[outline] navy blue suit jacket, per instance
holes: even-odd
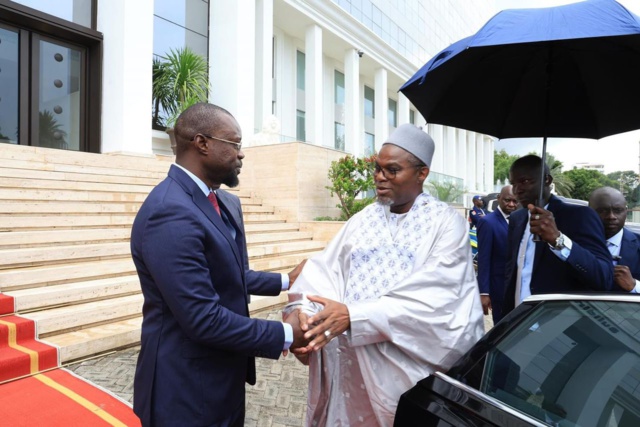
[[[236,239],[232,237],[226,225],[197,185],[185,172],[172,165],[168,177],[149,194],[137,215],[132,228],[131,247],[144,298],[141,346],[134,382],[134,410],[144,425],[164,426],[227,426],[244,412],[245,381],[255,383],[255,356],[278,359],[283,348],[284,332],[280,322],[249,318],[248,293],[277,295],[281,289],[280,275],[255,272],[245,274],[247,264],[243,228],[233,217],[233,197],[219,196],[220,207],[236,230]]]
[[[613,266],[611,256],[606,246],[603,226],[596,212],[588,207],[564,203],[557,197],[551,196],[547,209],[553,213],[558,229],[572,240],[573,244],[570,255],[565,262],[551,251],[548,244],[544,242],[535,243],[536,247],[531,283],[531,294],[595,291],[609,291],[613,289]],[[511,214],[509,222],[506,273],[505,297],[503,304],[503,316],[514,308],[517,268],[517,259],[519,247],[528,219],[528,209],[522,209]]]
[[[620,257],[622,258],[618,261],[618,265],[625,265],[629,267],[632,277],[637,280],[640,280],[640,236],[626,229],[623,229],[623,235],[620,250]]]
[[[477,260],[478,264],[478,281],[480,293],[489,295],[491,299],[492,309],[492,316],[495,324],[501,319],[502,305],[504,295],[505,277],[505,266],[507,255],[507,243],[508,223],[501,212],[497,209],[483,217],[477,218],[478,254]]]

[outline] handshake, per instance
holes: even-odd
[[[323,348],[333,338],[340,335],[350,327],[350,320],[347,306],[339,302],[318,296],[299,296],[298,300],[287,305],[283,311],[283,321],[291,325],[293,329],[294,340],[290,348],[291,352],[304,364],[308,364],[308,359],[310,354]],[[313,305],[310,303],[316,303],[323,307],[321,311],[311,315],[308,309]]]

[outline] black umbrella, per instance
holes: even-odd
[[[640,128],[640,19],[614,0],[591,0],[552,8],[506,10],[497,14],[472,36],[458,41],[442,51],[428,62],[400,89],[415,106],[428,122],[470,130],[500,138],[543,137],[542,158],[545,162],[547,137],[599,138]],[[543,176],[540,191],[542,198]]]

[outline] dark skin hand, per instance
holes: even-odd
[[[635,287],[636,283],[630,272],[629,267],[624,265],[615,265],[614,268],[614,283],[624,290],[628,292],[632,291]]]
[[[295,281],[299,275],[303,268],[307,260],[308,259],[305,259],[298,265],[292,270],[288,273],[289,279],[289,290],[291,289]]]
[[[305,349],[309,344],[309,339],[304,337],[305,331],[301,327],[303,321],[306,321],[306,314],[302,318],[303,313],[299,311],[296,311],[291,313],[282,321],[291,325],[293,330],[294,340],[290,347],[291,351],[293,352],[297,349]],[[286,356],[288,352],[285,350],[282,354]]]
[[[309,300],[323,305],[324,309],[318,313],[306,319],[306,323],[301,324],[301,330],[306,331],[305,338],[311,340],[306,348],[306,352],[317,351],[321,349],[333,338],[341,334],[350,327],[350,319],[348,309],[346,305],[329,299],[318,296],[308,296]],[[327,330],[327,335],[324,334]]]
[[[488,315],[490,310],[492,309],[490,296],[488,295],[481,295],[480,297],[484,315]]]
[[[543,241],[553,246],[555,245],[556,240],[561,234],[556,225],[553,213],[543,208],[534,206],[533,204],[529,204],[527,207],[531,214],[530,225],[530,233],[539,235]]]

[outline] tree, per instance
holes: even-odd
[[[607,174],[607,177],[612,180],[617,182],[618,184],[615,188],[619,189],[623,194],[628,194],[638,185],[640,178],[638,174],[631,170],[625,171],[617,171]]]
[[[509,178],[509,170],[513,162],[520,157],[517,155],[510,155],[503,149],[498,152],[494,150],[494,180],[504,182]]]
[[[331,196],[336,195],[341,203],[336,205],[341,211],[341,215],[340,220],[348,220],[352,216],[374,201],[374,197],[364,197],[360,199],[355,199],[359,194],[363,194],[374,188],[374,179],[373,179],[375,156],[360,158],[356,158],[350,155],[348,155],[336,161],[333,161],[329,170],[328,176],[333,185],[325,187],[331,191]]]
[[[551,153],[548,153],[546,157],[546,162],[549,168],[550,174],[553,178],[554,188],[556,193],[561,196],[570,197],[574,185],[570,178],[562,173],[563,163],[555,158]]]
[[[611,186],[615,188],[617,183],[598,171],[589,169],[575,169],[562,173],[573,182],[573,189],[570,194],[570,197],[575,199],[588,200],[589,197],[592,191],[603,186]]]
[[[427,185],[431,191],[430,192],[436,196],[440,200],[444,202],[456,202],[457,200],[465,191],[464,189],[459,187],[455,182],[451,181],[438,182],[436,181],[427,181]]]

